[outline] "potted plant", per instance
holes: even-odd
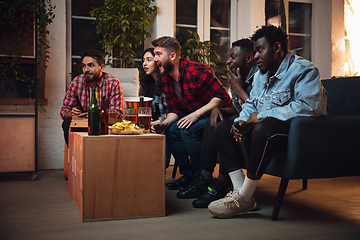
[[[220,56],[215,52],[217,51],[211,50],[212,45],[213,46],[217,46],[217,44],[216,43],[212,43],[209,41],[200,41],[200,37],[199,37],[198,33],[188,30],[188,32],[194,37],[189,39],[181,46],[182,50],[181,55],[191,61],[199,62],[208,65],[209,67],[213,66],[216,67],[220,60]]]
[[[195,32],[188,30],[188,32],[194,37],[187,40],[181,47],[182,51],[181,56],[189,60],[202,63],[207,65],[210,67],[217,67],[221,68],[227,64],[220,62],[221,58],[216,52],[216,51],[211,49],[212,46],[217,46],[218,44],[207,41],[200,41],[199,35]],[[216,74],[219,79],[227,90],[228,86],[227,80],[226,82],[227,76],[226,71],[224,71]]]
[[[0,89],[2,93],[1,97],[14,98],[30,98],[30,102],[35,96],[35,84],[43,89],[43,83],[45,71],[49,57],[49,43],[46,36],[49,34],[47,27],[53,20],[55,16],[53,12],[55,6],[51,5],[50,0],[18,0],[16,1],[2,1],[0,4],[0,30],[3,34],[0,35],[0,53],[3,57],[0,57]],[[17,88],[17,93],[9,93],[7,84],[11,84]],[[41,110],[45,109],[41,105]]]
[[[106,55],[108,59],[107,65],[112,63],[112,67],[127,67],[131,66],[131,62],[134,57],[134,49],[140,47],[146,38],[150,37],[150,33],[148,32],[147,28],[150,23],[150,16],[157,11],[157,7],[152,5],[155,0],[105,0],[104,5],[98,8],[96,8],[90,11],[90,15],[97,18],[94,22],[97,34],[101,36],[100,44],[102,45],[107,52]]]

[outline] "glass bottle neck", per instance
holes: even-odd
[[[91,104],[97,104],[97,89],[96,88],[92,88],[92,91]]]

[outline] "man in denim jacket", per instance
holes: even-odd
[[[288,50],[287,34],[280,28],[273,26],[265,26],[255,32],[251,39],[254,41],[256,63],[260,70],[255,74],[250,98],[242,105],[243,109],[235,120],[232,128],[233,138],[226,138],[220,135],[216,137],[218,149],[223,165],[228,170],[234,189],[226,197],[213,202],[208,207],[209,211],[217,217],[228,218],[240,213],[249,211],[257,207],[254,198],[254,193],[259,181],[272,158],[274,153],[284,152],[287,147],[287,141],[291,120],[298,116],[319,116],[327,114],[326,102],[327,98],[326,92],[321,83],[319,71],[315,65],[301,57],[292,55]],[[245,178],[243,172],[237,167],[241,154],[237,142],[242,140],[243,135],[251,139],[249,160],[247,168],[247,174]],[[235,126],[236,122],[241,127],[239,131]]]

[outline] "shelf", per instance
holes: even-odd
[[[29,98],[0,98],[0,105],[31,105],[31,103]],[[38,104],[43,105],[47,105],[48,100],[46,99],[48,98],[39,98],[38,100]],[[31,99],[32,100],[34,101],[34,99]]]

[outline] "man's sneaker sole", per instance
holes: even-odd
[[[245,203],[237,193],[232,193],[230,192],[226,197],[215,201],[209,204],[208,209],[211,214],[217,217],[222,218],[230,218],[240,213],[243,213],[248,212],[256,208],[257,204],[253,197],[249,202]]]

